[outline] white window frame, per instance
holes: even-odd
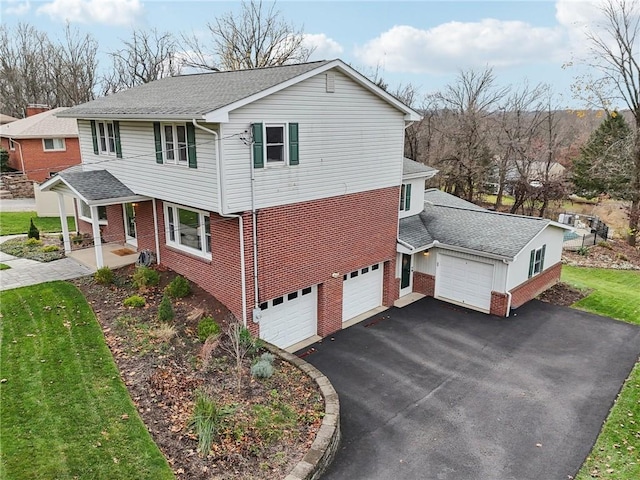
[[[409,202],[407,202],[407,194],[406,196],[407,189],[411,189],[411,184],[409,183],[403,183],[401,186],[400,207],[400,211],[410,211],[411,207],[411,195],[409,195]]]
[[[288,155],[289,150],[288,127],[288,123],[265,123],[263,126],[263,140],[264,138],[263,153],[264,163],[265,167],[272,166],[277,166],[288,165],[289,160]],[[267,138],[267,128],[281,128],[283,133],[283,143],[268,143]],[[268,146],[278,146],[282,144],[283,158],[284,159],[275,161],[269,161],[268,156]]]
[[[207,212],[175,204],[164,202],[163,206],[165,223],[165,241],[167,245],[190,254],[195,255],[211,261],[211,243],[210,214]],[[193,212],[198,214],[198,225],[196,228],[196,234],[200,240],[201,248],[199,249],[180,243],[179,213],[178,210],[183,210]],[[209,224],[209,229],[205,228]]]
[[[189,156],[187,132],[187,126],[183,123],[161,123],[161,128],[162,150],[164,164],[175,165],[188,166],[189,162]],[[167,127],[171,128],[171,140],[172,148],[168,148],[167,142],[168,141],[166,129]],[[178,127],[182,127],[184,130],[184,142],[179,142],[178,131]],[[180,152],[184,152],[184,159],[180,159]],[[169,152],[171,152],[173,159],[169,159]],[[183,147],[179,146],[183,143]]]
[[[96,132],[98,143],[98,150],[100,155],[116,155],[116,144],[115,127],[112,121],[96,121]],[[109,128],[111,128],[111,132],[109,132]]]
[[[16,142],[11,138],[8,139],[9,143],[9,147],[10,151],[15,151],[16,149]]]
[[[76,199],[76,201],[78,216],[81,220],[91,223],[92,221],[90,214],[90,206],[80,199]],[[104,209],[105,214],[105,218],[98,221],[99,225],[108,225],[108,220],[106,216],[106,206],[99,206],[98,209],[99,217],[100,215],[100,210]],[[87,217],[87,213],[89,214]]]
[[[54,137],[49,137],[47,138],[42,138],[43,151],[47,152],[58,151],[66,151],[66,143],[64,138]],[[47,140],[50,140],[52,144],[52,148],[47,148]],[[58,143],[58,145],[55,144]]]
[[[532,277],[539,274],[543,271],[543,260],[542,255],[543,247],[541,246],[535,250],[533,268]]]

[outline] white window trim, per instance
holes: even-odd
[[[205,247],[206,243],[205,242],[212,236],[205,233],[205,217],[210,217],[209,212],[187,207],[181,205],[163,202],[163,207],[165,230],[165,244],[176,249],[207,260],[212,260],[212,254],[203,250],[199,250],[182,244],[177,241],[180,235],[175,235],[176,240],[170,240],[170,226],[168,208],[171,207],[177,216],[177,209],[181,209],[198,213],[199,217],[198,224],[198,233],[202,240],[202,246]],[[174,224],[176,223],[174,218]]]
[[[185,123],[160,123],[162,147],[163,163],[167,165],[189,166],[189,145],[187,135],[187,127]],[[185,151],[186,157],[184,161],[179,159],[178,137],[177,130],[178,125],[185,128]],[[165,127],[171,126],[173,139],[172,140],[174,146],[173,150],[174,154],[174,159],[168,159],[168,151],[166,143],[166,138]]]
[[[45,137],[47,138],[42,138],[43,150],[43,151],[47,152],[66,151],[66,143],[64,138],[56,137]],[[54,148],[48,149],[46,146],[46,140],[51,140],[54,144]],[[60,148],[56,148],[55,145],[55,141],[59,139],[62,143],[62,147]]]
[[[543,269],[543,263],[542,252],[543,248],[542,246],[536,249],[535,249],[533,266],[532,277],[542,273]],[[538,270],[536,267],[537,265],[539,268]],[[538,256],[540,256],[539,260],[538,261]]]
[[[115,127],[112,121],[96,121],[96,133],[98,144],[98,149],[99,155],[116,156],[116,146]],[[113,150],[110,150],[108,125],[112,125],[113,136],[114,142],[114,146]],[[105,150],[102,149],[102,136],[100,130],[101,124],[104,129]]]
[[[264,167],[272,167],[289,166],[289,148],[288,127],[288,123],[263,123],[263,138],[264,140],[263,149]],[[283,130],[283,161],[269,162],[268,159],[267,150],[269,145],[277,145],[275,144],[267,144],[267,127],[281,127]]]
[[[16,142],[11,138],[8,139],[9,143],[9,147],[10,151],[15,151],[16,149]]]
[[[86,222],[91,223],[92,221],[91,217],[88,217],[83,214],[82,204],[85,203],[81,200],[76,198],[76,203],[78,215],[78,218]],[[106,220],[99,219],[98,222],[99,225],[108,225],[108,219]],[[88,205],[87,206],[90,208]]]
[[[408,188],[411,188],[409,183],[402,183],[401,187],[400,206],[400,211],[402,212],[406,212],[411,210],[411,204],[407,205],[407,197],[406,192]]]

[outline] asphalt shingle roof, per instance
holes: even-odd
[[[403,175],[405,176],[417,174],[434,175],[438,172],[438,170],[418,162],[411,159],[405,157],[403,160]]]
[[[127,187],[109,172],[104,170],[83,171],[73,167],[56,174],[59,176],[87,200],[92,201],[135,196],[135,193]]]
[[[437,189],[433,188],[425,190],[424,200],[434,205],[441,206],[464,208],[472,210],[487,211],[483,208],[472,203],[460,198]]]
[[[168,77],[86,103],[67,110],[63,115],[78,118],[86,116],[115,115],[122,117],[167,116],[185,117],[203,115],[263,91],[320,67],[330,61],[321,61],[301,64],[246,70],[218,72]]]
[[[77,121],[72,118],[60,118],[55,116],[68,110],[68,107],[60,107],[5,124],[0,125],[0,136],[20,139],[21,138],[69,138],[78,137],[78,132]]]
[[[426,204],[422,213],[399,220],[399,238],[415,248],[425,247],[436,241],[445,245],[463,248],[507,258],[513,258],[540,232],[552,222],[547,219],[500,213],[478,208],[466,208],[455,205],[458,201],[451,199],[447,200],[445,196],[456,198],[441,191],[438,196],[441,202],[450,205]],[[431,192],[432,199],[437,197]]]

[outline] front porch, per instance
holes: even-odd
[[[139,254],[133,246],[118,242],[104,243],[98,247],[90,247],[72,251],[67,253],[67,256],[90,268],[94,271],[98,269],[97,261],[96,248],[100,248],[103,266],[113,269],[129,265],[134,264],[138,258]]]

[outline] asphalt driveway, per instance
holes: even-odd
[[[414,479],[565,480],[576,474],[592,446],[618,392],[640,353],[640,328],[598,316],[534,301],[520,308],[512,318],[502,319],[461,309],[427,298],[401,309],[392,309],[312,346],[316,350],[304,358],[328,376],[340,396],[343,440],[334,463],[322,479],[410,480]]]

